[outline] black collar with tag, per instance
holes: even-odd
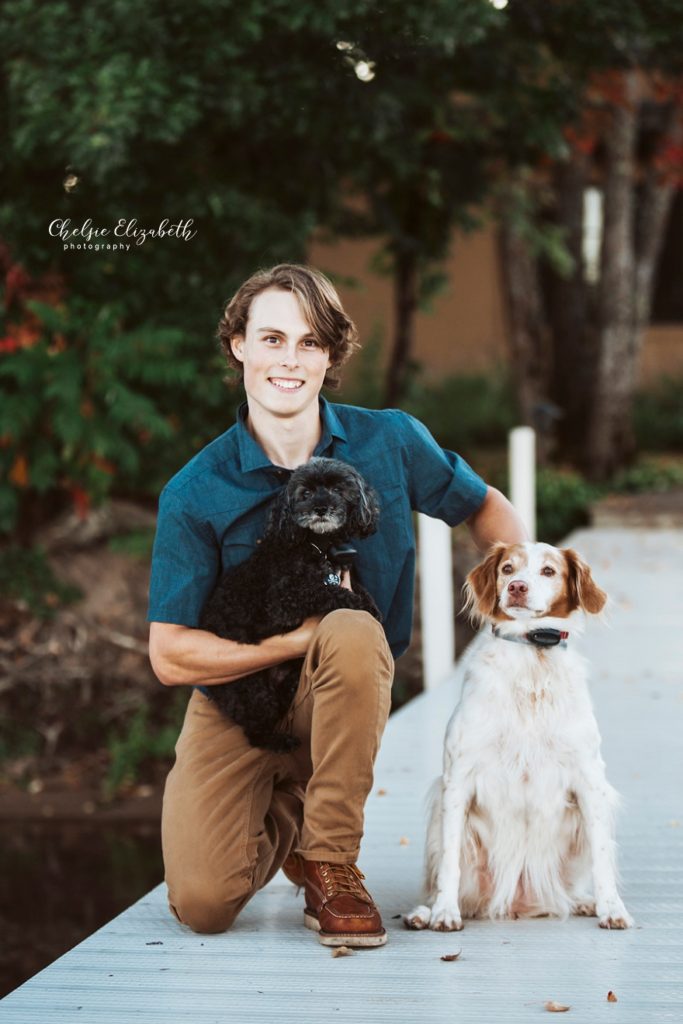
[[[321,560],[321,566],[325,574],[325,584],[331,586],[337,586],[341,585],[343,571],[350,568],[357,553],[355,549],[348,546],[338,547],[331,545],[321,547],[312,541],[311,545],[319,555]]]
[[[567,648],[568,632],[553,628],[543,628],[533,629],[524,634],[516,635],[504,634],[499,631],[500,627],[492,625],[493,635],[500,639],[530,645],[540,649],[556,647]]]

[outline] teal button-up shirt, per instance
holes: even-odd
[[[353,465],[376,490],[380,503],[379,529],[374,536],[356,542],[358,578],[374,598],[382,614],[385,631],[394,658],[403,653],[410,643],[414,584],[415,546],[412,511],[419,511],[455,526],[477,510],[486,496],[486,484],[459,455],[441,448],[421,421],[398,409],[375,410],[330,403],[320,396],[322,434],[314,454],[339,459]],[[246,427],[247,402],[240,405],[235,424],[191,459],[167,484],[161,494],[152,563],[148,620],[197,627],[203,605],[223,572],[247,558],[264,532],[269,505],[292,471],[273,465]]]

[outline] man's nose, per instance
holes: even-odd
[[[298,358],[296,345],[293,343],[288,346],[284,353],[282,354],[281,365],[291,367],[298,365]]]
[[[520,580],[512,580],[509,584],[507,589],[512,596],[519,596],[528,592],[528,588],[527,584]]]

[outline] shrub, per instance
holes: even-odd
[[[6,325],[7,336],[0,341],[0,533],[10,533],[17,527],[23,510],[67,493],[80,509],[105,497],[115,485],[138,475],[145,462],[145,449],[148,442],[161,438],[168,446],[178,427],[163,410],[163,390],[191,382],[196,366],[181,354],[182,334],[174,329],[123,329],[121,309],[110,306],[97,307],[73,298],[65,308],[28,300],[25,305],[32,317],[21,325]]]
[[[82,595],[78,589],[59,580],[54,574],[46,558],[44,550],[38,547],[28,549],[9,544],[0,550],[0,592],[4,598],[22,603],[32,614],[41,619],[51,619],[61,605],[78,600]]]
[[[147,703],[143,703],[128,722],[124,732],[109,734],[107,745],[110,759],[109,767],[103,785],[103,797],[110,800],[121,790],[138,782],[142,767],[151,761],[167,761],[172,758],[187,704],[187,692],[178,692],[170,703],[165,720],[159,723],[150,723],[150,709]]]
[[[402,407],[426,424],[441,446],[460,452],[467,452],[477,447],[488,448],[507,444],[507,433],[517,423],[516,406],[510,381],[502,372],[484,375],[458,376],[447,377],[442,383],[422,381],[421,376],[417,376]]]
[[[683,378],[662,377],[657,385],[636,395],[634,406],[634,426],[639,447],[649,450],[683,451]]]
[[[610,490],[622,493],[665,492],[678,487],[683,487],[683,463],[677,462],[663,462],[645,458],[640,460],[632,466],[616,474],[610,483]]]
[[[537,513],[537,536],[539,540],[553,544],[573,530],[590,523],[590,505],[602,495],[602,489],[589,483],[579,474],[570,470],[545,467],[538,471],[536,485]]]

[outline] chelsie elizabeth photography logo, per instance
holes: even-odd
[[[71,219],[55,219],[49,223],[49,236],[61,239],[63,250],[122,251],[129,251],[132,245],[141,247],[150,239],[174,238],[187,242],[194,238],[198,231],[192,229],[193,219],[186,219],[171,223],[167,217],[154,227],[144,227],[139,225],[137,219],[120,218],[113,227],[96,227],[89,217],[81,225],[72,226]]]

